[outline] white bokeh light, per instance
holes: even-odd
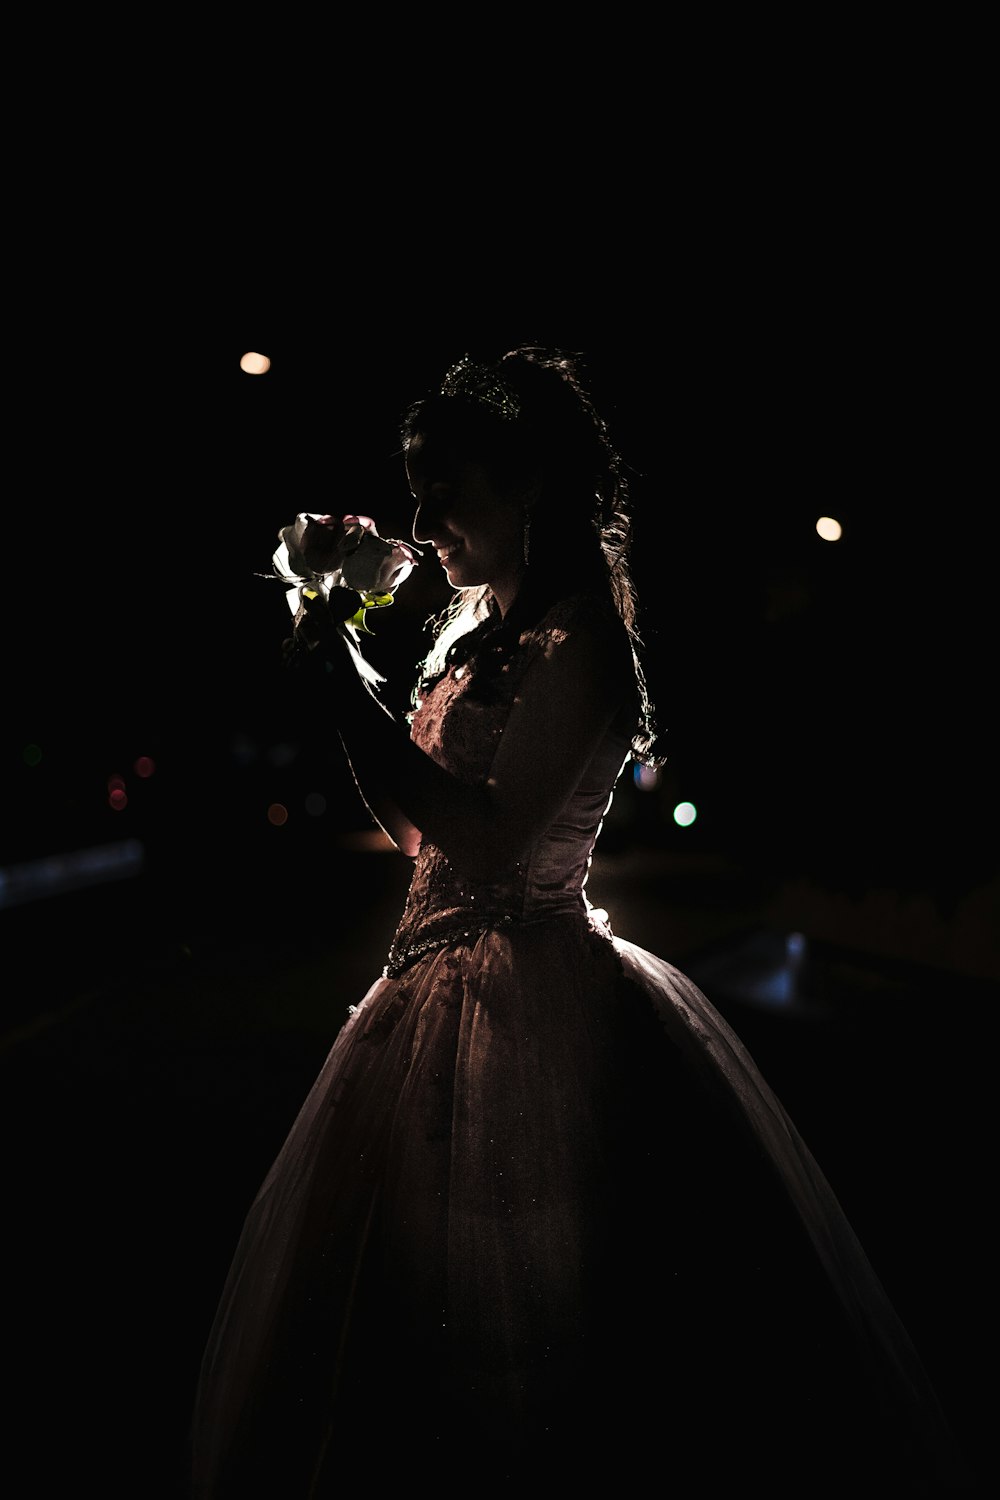
[[[842,535],[842,527],[836,519],[828,516],[821,516],[816,523],[816,531],[821,538],[828,541],[838,541]]]
[[[683,827],[688,826],[694,822],[697,815],[697,811],[693,803],[687,802],[681,802],[676,805],[673,811],[674,822]]]
[[[240,360],[240,367],[244,372],[255,375],[266,373],[270,367],[270,359],[265,355],[255,352],[246,352]]]

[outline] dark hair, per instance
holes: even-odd
[[[565,578],[573,578],[573,590],[610,598],[631,640],[640,704],[640,723],[631,748],[636,759],[652,766],[663,762],[656,752],[657,732],[639,656],[638,603],[629,565],[631,534],[630,496],[624,464],[583,383],[579,356],[535,346],[520,346],[493,363],[464,358],[445,375],[441,390],[412,404],[403,415],[400,431],[405,450],[417,435],[440,442],[463,457],[480,461],[500,479],[534,476],[541,482],[541,498],[531,510],[529,564],[515,602],[502,620],[488,588],[462,590],[431,623],[433,640],[415,696],[459,657],[469,660],[488,636],[492,665],[509,658],[509,653],[494,649],[507,640],[512,652],[520,633],[566,591]]]

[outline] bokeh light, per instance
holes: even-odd
[[[313,817],[319,817],[325,814],[327,807],[327,799],[321,792],[311,792],[306,796],[304,805],[307,813]]]
[[[22,758],[27,765],[32,766],[39,764],[42,758],[42,749],[37,743],[29,743],[22,749]]]
[[[697,816],[697,810],[691,802],[686,801],[678,803],[674,808],[673,815],[675,823],[682,827],[690,826],[695,820]]]
[[[151,777],[155,771],[155,764],[152,758],[148,756],[141,756],[136,759],[133,768],[136,775],[143,779]]]
[[[267,814],[268,821],[274,826],[282,826],[287,822],[289,815],[288,810],[282,803],[273,803],[268,807]]]
[[[256,375],[266,373],[270,367],[270,358],[258,352],[246,352],[240,360],[240,367],[245,373]]]
[[[108,804],[113,811],[119,812],[125,809],[128,804],[128,798],[124,787],[114,787],[109,791],[108,800]]]
[[[653,791],[660,783],[660,773],[657,768],[644,765],[637,762],[634,767],[633,776],[636,787],[643,791]]]
[[[816,531],[821,538],[827,541],[838,541],[842,535],[842,528],[840,523],[834,518],[827,516],[821,516],[816,523]]]

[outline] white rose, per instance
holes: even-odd
[[[294,522],[279,532],[279,546],[273,556],[274,571],[284,580],[297,586],[287,592],[290,609],[296,614],[299,606],[299,587],[308,583],[326,598],[333,587],[346,586],[365,596],[390,594],[404,581],[418,561],[418,553],[405,542],[380,537],[371,517],[353,515],[340,518],[314,513],[300,513]]]
[[[349,550],[341,569],[341,582],[361,593],[377,595],[391,593],[408,577],[417,560],[414,550],[403,542],[379,537],[372,523],[361,531],[352,550]],[[353,534],[359,527],[348,527],[347,546],[351,545]]]

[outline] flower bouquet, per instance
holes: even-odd
[[[341,517],[300,512],[293,523],[280,530],[278,547],[272,556],[273,571],[289,585],[285,596],[294,619],[294,638],[287,653],[292,660],[316,651],[332,628],[343,637],[352,651],[358,671],[373,684],[384,680],[360,654],[359,632],[371,634],[365,618],[368,610],[392,605],[395,591],[418,563],[418,551],[405,542],[380,537],[371,517],[352,515]]]

